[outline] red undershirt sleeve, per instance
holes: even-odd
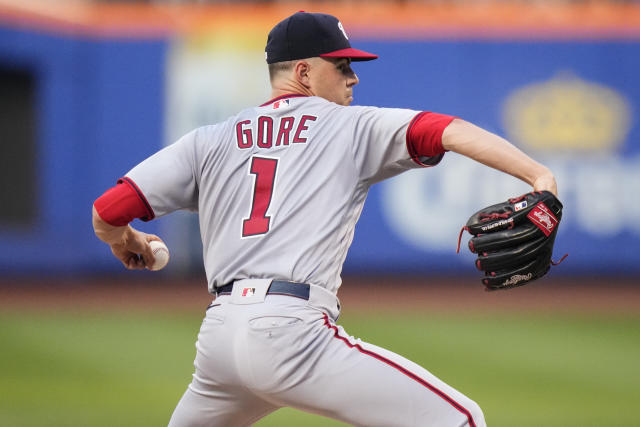
[[[155,217],[153,210],[142,193],[131,179],[124,177],[119,180],[116,186],[109,189],[94,202],[94,206],[101,219],[113,226],[125,226],[135,218],[139,218],[144,221],[149,221]]]
[[[423,166],[430,166],[421,161],[421,158],[438,156],[446,152],[442,145],[442,136],[444,129],[457,117],[431,112],[422,112],[415,116],[408,128],[406,137],[407,149],[412,159],[417,163]]]

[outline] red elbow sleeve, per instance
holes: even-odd
[[[109,189],[94,202],[94,206],[101,219],[113,226],[125,226],[135,218],[139,218],[145,221],[153,219],[155,215],[152,209],[142,194],[133,181],[126,177],[119,180],[116,186]]]
[[[451,122],[456,117],[447,115],[429,112],[422,112],[415,117],[410,124],[407,131],[407,148],[411,156],[416,162],[420,163],[420,157],[432,157],[446,152],[442,145],[442,135],[444,130]]]

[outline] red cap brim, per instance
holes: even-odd
[[[373,54],[360,50],[352,48],[348,48],[318,55],[321,57],[344,58],[349,58],[355,61],[367,61],[377,59],[378,55]]]

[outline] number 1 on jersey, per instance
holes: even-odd
[[[246,237],[268,233],[270,226],[270,216],[265,216],[271,202],[275,180],[278,159],[258,157],[253,157],[250,170],[250,174],[255,175],[253,197],[251,211],[249,218],[243,220],[243,227],[242,236]]]

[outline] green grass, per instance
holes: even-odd
[[[616,426],[639,425],[634,409],[640,400],[640,316],[537,314],[511,314],[450,316],[443,314],[380,314],[376,317],[367,314],[346,312],[340,323],[353,335],[393,350],[417,362],[480,403],[490,426]],[[161,314],[157,312],[6,312],[0,313],[0,426],[161,426],[166,424],[174,407],[190,380],[196,335],[201,321],[200,314]],[[284,408],[260,421],[258,427],[313,426],[343,426],[338,422]]]

